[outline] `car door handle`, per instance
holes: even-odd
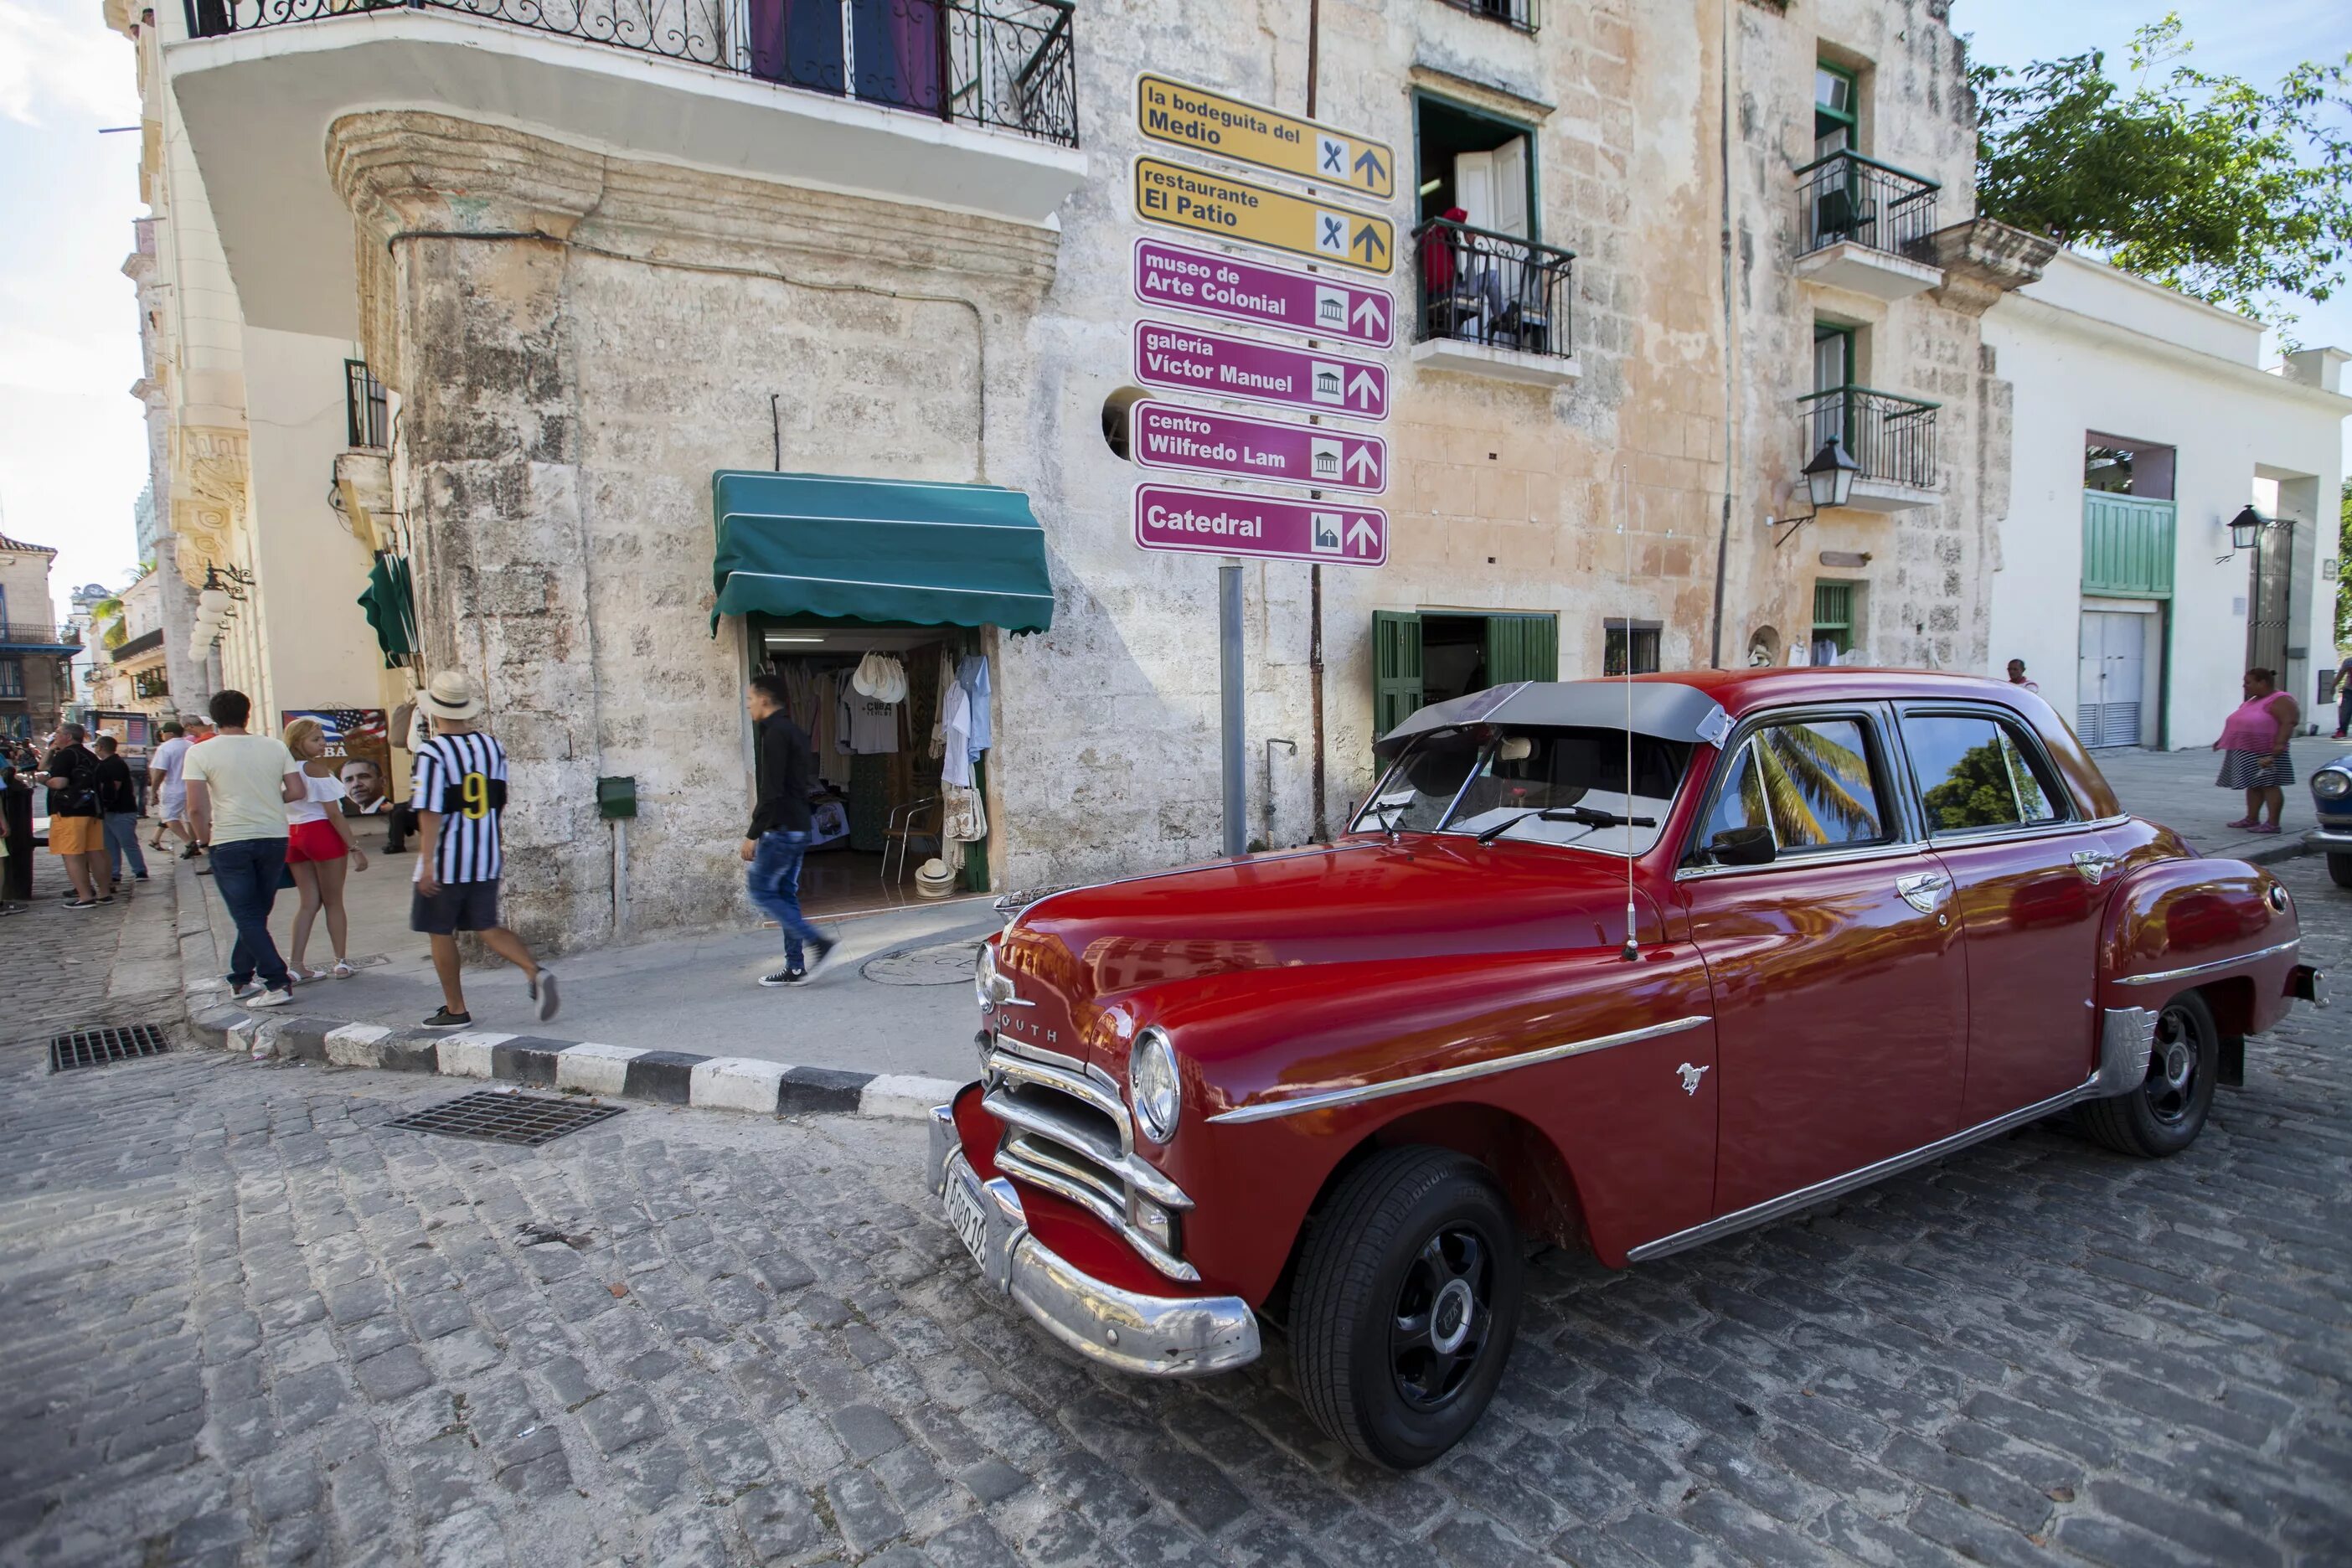
[[[1951,886],[1950,878],[1939,872],[1929,871],[1909,874],[1897,878],[1895,886],[1899,895],[1918,912],[1928,913],[1936,911],[1943,892]]]

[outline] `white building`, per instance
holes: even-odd
[[[2262,369],[2263,325],[2072,254],[2060,253],[2036,281],[1999,300],[1984,319],[1984,342],[2014,393],[2010,497],[1994,555],[1988,670],[2021,658],[2042,691],[2092,746],[2208,746],[2240,700],[2240,679],[2249,667],[2271,667],[2308,711],[2333,696],[2338,502],[2343,474],[2345,352],[2327,347],[2294,353],[2274,372]],[[2250,506],[2267,527],[2251,530]]]

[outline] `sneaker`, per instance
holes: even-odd
[[[292,1000],[293,993],[290,985],[278,988],[266,988],[258,994],[246,999],[245,1005],[250,1008],[275,1007],[286,1005]]]
[[[102,903],[110,901],[110,900],[87,900],[76,897],[67,899],[63,907],[75,910],[82,910],[99,907]]]
[[[838,941],[820,940],[811,944],[813,949],[806,964],[806,974],[808,978],[814,978],[824,971],[829,960],[840,946]]]
[[[241,1000],[257,994],[268,987],[259,979],[250,979],[243,984],[230,982],[233,1000]]]
[[[763,987],[777,987],[802,984],[809,978],[807,970],[797,968],[785,968],[760,977],[758,984]]]
[[[445,1005],[422,1021],[425,1027],[457,1027],[470,1025],[471,1020],[469,1012],[452,1012]]]
[[[552,973],[541,969],[531,983],[531,993],[538,1005],[538,1019],[542,1022],[551,1020],[557,1014],[560,1005],[557,978]]]

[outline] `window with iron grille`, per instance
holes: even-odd
[[[1534,34],[1539,26],[1538,0],[1441,0],[1453,8],[1499,22],[1523,32]]]
[[[1656,673],[1661,669],[1661,627],[1656,624],[1617,620],[1605,623],[1603,674],[1607,676]],[[1631,668],[1627,663],[1630,649]]]
[[[22,660],[16,658],[0,658],[0,698],[22,698],[25,694],[25,688]]]
[[[347,360],[347,446],[355,449],[383,449],[388,446],[388,411],[385,389],[373,375],[364,361]]]
[[[1834,654],[1843,655],[1853,647],[1855,584],[1850,582],[1819,581],[1815,584],[1811,639],[1816,655],[1815,662],[1822,662],[1818,656],[1823,644],[1828,644]]]

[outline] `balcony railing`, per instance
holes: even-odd
[[[10,623],[0,625],[0,647],[18,648],[79,648],[81,637],[75,628],[43,623]]]
[[[1077,146],[1072,0],[184,0],[191,37],[204,37],[378,11],[411,9],[456,14],[716,68],[801,89],[918,112],[952,122],[1011,131],[1066,146]]]
[[[1838,440],[1859,467],[1857,479],[1933,490],[1938,484],[1937,416],[1940,405],[1853,385],[1816,392],[1799,400],[1804,445],[1802,458],[1808,460],[1831,440]]]
[[[1851,242],[1870,249],[1901,255],[1915,252],[1936,231],[1938,184],[1877,162],[1852,150],[1843,149],[1798,170],[1801,235],[1800,257],[1841,242]]]
[[[389,424],[386,389],[373,376],[364,361],[346,360],[347,447],[353,449],[383,449],[389,446]]]
[[[1570,278],[1574,253],[1438,218],[1413,232],[1420,293],[1415,341],[1462,340],[1562,359],[1573,353]]]
[[[110,656],[112,663],[119,665],[133,660],[161,648],[163,636],[162,629],[156,628],[134,637],[131,637],[112,647]]]
[[[1523,32],[1534,34],[1538,28],[1538,0],[1440,0],[1451,7],[1503,23]]]

